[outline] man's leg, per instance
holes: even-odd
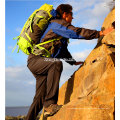
[[[44,103],[44,107],[47,107],[52,104],[57,104],[58,97],[59,87],[59,82],[61,74],[63,68],[62,63],[60,60],[56,60],[56,62],[55,60],[49,69],[47,79],[47,86],[45,98]]]
[[[50,106],[48,105],[57,103],[58,96],[59,82],[60,75],[62,71],[62,62],[60,61],[54,61],[53,58],[48,59],[51,61],[47,61],[43,58],[37,57],[33,59],[28,63],[28,67],[33,74],[36,78],[36,93],[32,104],[27,115],[27,119],[25,120],[35,120],[36,117],[40,110],[42,109],[43,103],[43,101],[45,106]],[[46,87],[49,86],[49,83],[51,87]],[[51,85],[50,82],[51,81],[52,83]],[[47,77],[47,78],[45,77],[46,75]],[[46,98],[45,96],[46,93]],[[53,73],[54,71],[54,75]],[[52,89],[53,87],[53,91]],[[47,92],[46,90],[47,88]],[[44,99],[45,97],[45,101]],[[57,70],[54,70],[55,69]]]
[[[45,91],[46,87],[46,83],[47,77],[46,76],[42,76],[38,75],[40,76],[36,76],[36,92],[34,97],[33,102],[30,107],[30,108],[26,117],[26,120],[35,120],[38,114],[41,110],[43,108],[43,104],[45,93],[46,89]]]

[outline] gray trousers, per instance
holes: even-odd
[[[46,58],[37,56],[35,56],[28,61],[28,65],[27,65],[29,69],[32,73],[36,79],[36,92],[34,97],[33,102],[30,107],[30,108],[26,117],[26,120],[35,120],[38,114],[41,110],[44,107],[42,106],[47,107],[51,104],[56,104],[58,99],[59,83],[61,73],[63,68],[62,63],[59,59],[50,58]]]

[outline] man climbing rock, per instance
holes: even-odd
[[[69,38],[76,39],[84,39],[89,40],[93,39],[98,38],[103,35],[105,35],[113,30],[113,28],[112,27],[106,30],[102,31],[92,30],[78,27],[74,27],[71,23],[73,18],[72,7],[71,5],[67,4],[62,4],[57,7],[56,12],[57,10],[57,16],[56,18],[51,20],[47,28],[42,36],[39,42],[43,42],[54,39],[60,39],[46,44],[45,44],[41,47],[43,47],[49,51],[51,56],[47,58],[41,55],[38,55],[30,54],[28,58],[28,63],[27,65],[29,69],[32,73],[36,79],[36,92],[32,103],[26,118],[26,120],[35,120],[37,115],[44,106],[45,113],[44,114],[45,116],[49,116],[53,115],[58,111],[59,111],[62,106],[57,104],[59,88],[59,82],[61,74],[63,67],[62,63],[59,59],[64,59],[65,61],[71,65],[79,65],[84,63],[80,61],[76,62],[72,57],[70,53],[67,48],[68,44],[68,40]],[[32,30],[37,30],[37,28],[35,29]],[[35,37],[31,38],[34,39],[34,38]]]

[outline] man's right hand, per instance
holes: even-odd
[[[100,33],[100,36],[104,36],[116,29],[113,28],[115,27],[111,27],[104,30],[105,31],[100,31],[99,35]]]

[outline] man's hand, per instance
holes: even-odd
[[[100,33],[100,36],[104,36],[113,31],[114,29],[114,27],[110,27],[112,28],[105,29],[104,31],[100,31],[99,35]]]
[[[77,62],[73,65],[79,65],[85,63],[81,61],[78,62]]]

